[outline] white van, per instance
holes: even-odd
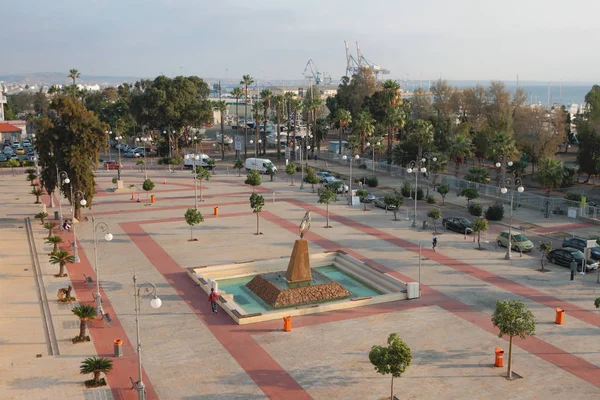
[[[194,165],[203,167],[209,169],[213,169],[213,164],[209,156],[205,154],[199,153],[199,160],[195,160],[195,154],[189,154],[184,157],[184,167],[191,169],[193,169]]]
[[[276,174],[277,168],[269,159],[253,158],[248,158],[245,162],[246,171],[257,170],[259,173],[266,174],[269,165]]]

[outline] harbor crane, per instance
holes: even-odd
[[[331,84],[332,80],[331,76],[318,70],[312,59],[309,59],[304,70],[303,74],[306,79],[312,79],[316,85],[323,84]]]
[[[345,42],[346,58],[346,76],[350,77],[355,74],[356,74],[363,68],[369,68],[374,74],[377,80],[379,79],[379,75],[385,75],[390,74],[390,70],[382,68],[365,57],[361,54],[359,42],[356,40],[357,55],[356,59],[349,51],[348,41],[344,41]]]

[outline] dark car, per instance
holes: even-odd
[[[574,261],[577,263],[577,271],[581,271],[584,259],[584,254],[580,250],[573,248],[565,247],[567,248],[555,249],[551,251],[547,254],[547,259],[552,263],[566,267],[570,267],[571,262]],[[586,265],[586,271],[594,270],[598,268],[598,263],[592,260],[587,260]]]
[[[572,237],[574,238],[565,238],[562,243],[562,248],[567,247],[574,248],[583,252],[587,244],[587,240],[580,238]],[[591,258],[598,260],[600,260],[600,247],[596,243],[595,247],[591,247]]]
[[[446,229],[465,234],[469,234],[472,233],[472,223],[469,219],[462,217],[447,217],[442,220],[442,224]]]

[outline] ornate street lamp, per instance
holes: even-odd
[[[426,160],[423,158],[417,162],[415,160],[408,162],[408,167],[406,171],[409,174],[414,172],[415,174],[414,202],[414,213],[412,227],[414,228],[416,227],[417,211],[417,201],[418,181],[418,177],[419,173],[423,173],[427,172],[427,168],[423,166]]]

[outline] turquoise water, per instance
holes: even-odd
[[[219,290],[234,295],[234,300],[247,314],[271,312],[272,308],[245,286],[254,276],[246,276],[237,278],[218,280]],[[337,282],[352,294],[352,297],[364,297],[381,295],[381,292],[369,286],[334,266],[326,266],[313,269],[329,278]]]

